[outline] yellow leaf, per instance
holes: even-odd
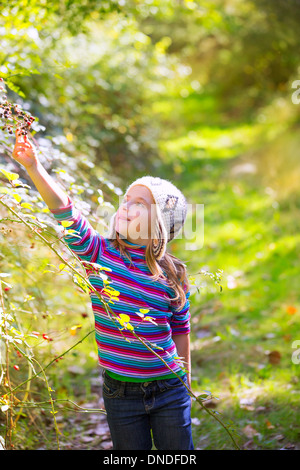
[[[10,172],[5,171],[7,170],[1,169],[0,170],[6,177],[9,181],[13,181],[19,178],[19,174],[14,173]]]
[[[10,190],[8,188],[2,187],[4,188],[0,188],[0,193],[10,194]]]
[[[165,350],[163,348],[154,343],[151,343],[152,346],[160,350]]]
[[[144,314],[148,313],[149,311],[149,309],[139,309],[140,312]]]
[[[103,289],[103,292],[107,293],[107,294],[112,296],[116,296],[120,294],[120,292],[108,286]]]
[[[66,228],[72,225],[73,225],[74,221],[61,221],[61,225]]]
[[[32,210],[33,210],[31,204],[29,203],[21,203],[21,207],[26,208]]]
[[[125,314],[120,314],[119,316],[119,320],[122,325],[126,322],[129,322],[130,320],[130,319],[129,315]]]
[[[15,193],[13,193],[13,196],[17,202],[19,202],[23,199],[22,198],[19,194]]]
[[[266,426],[268,429],[274,429],[274,425],[272,425],[272,424],[269,420],[265,420]]]
[[[15,327],[10,327],[12,328],[10,329],[12,333],[14,333],[21,336],[24,335],[19,331],[14,328]]]
[[[132,331],[134,330],[134,327],[129,323],[130,319],[129,315],[125,314],[120,314],[118,320],[121,325],[125,328]]]
[[[83,327],[81,326],[83,325],[76,325],[70,328],[70,333],[72,336],[76,335],[77,330]]]

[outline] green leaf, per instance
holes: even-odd
[[[23,98],[26,98],[26,96],[17,85],[14,84],[10,79],[6,78],[5,82],[8,87],[13,91]]]
[[[76,274],[73,275],[73,280],[75,284],[76,284],[80,287],[87,293],[89,293],[89,289],[87,284],[83,281],[81,277],[80,277]]]

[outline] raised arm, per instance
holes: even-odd
[[[58,209],[67,205],[68,203],[68,196],[59,186],[39,161],[35,147],[29,140],[26,135],[22,135],[16,131],[16,143],[12,154],[13,158],[25,167],[29,175],[36,187],[38,191],[50,210],[53,209]]]
[[[84,215],[75,207],[73,202],[65,191],[63,191],[39,161],[35,147],[26,136],[22,136],[16,132],[16,141],[12,156],[17,161],[24,166],[40,194],[57,221],[60,223],[64,221],[73,222],[68,226],[68,230],[76,230],[74,234],[68,234],[63,237],[70,248],[80,259],[90,262],[96,262],[105,245],[104,239],[91,225]]]

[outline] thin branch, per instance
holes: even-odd
[[[68,261],[63,258],[57,250],[53,247],[53,243],[49,243],[37,230],[33,229],[29,223],[25,220],[0,198],[0,202],[28,227],[32,231],[41,239],[43,243],[47,245],[63,262],[65,264],[80,277],[83,281],[99,298],[104,307],[109,318],[114,322],[113,316],[118,320],[118,316],[114,313],[98,291],[94,287],[89,280],[73,267]],[[153,350],[142,338],[137,335],[134,331],[130,330],[134,337],[139,341],[150,351],[161,360],[164,364],[183,384],[187,389],[189,393],[201,406],[207,413],[219,422],[229,435],[236,449],[240,449],[233,436],[230,430],[214,412],[205,407],[200,399],[196,397],[190,388],[185,383],[178,374],[175,373],[166,362],[162,359],[160,355]],[[8,393],[12,393],[26,383],[45,371],[56,359],[55,357],[50,363],[29,379],[23,382]],[[87,335],[61,355],[58,357],[61,357],[79,344],[88,336],[96,330],[92,330]],[[61,240],[68,248],[73,256],[80,264],[82,266],[81,262],[77,256],[63,240]],[[51,399],[51,404],[53,404],[52,397]],[[109,312],[111,309],[111,315]]]

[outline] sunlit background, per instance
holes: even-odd
[[[233,420],[242,449],[300,449],[299,399],[300,355],[295,354],[294,342],[300,339],[299,327],[300,127],[300,4],[295,0],[218,0],[196,1],[172,0],[69,1],[14,0],[1,7],[0,76],[5,80],[7,97],[38,118],[33,127],[42,163],[76,201],[78,206],[100,232],[106,228],[101,213],[117,208],[120,195],[133,180],[147,173],[169,179],[183,191],[189,203],[203,206],[203,216],[198,224],[194,241],[179,239],[168,244],[169,251],[185,262],[190,276],[192,341],[192,383],[195,394],[212,394],[206,405],[223,416],[224,421]],[[28,337],[26,347],[43,366],[61,354],[93,328],[93,314],[87,293],[73,283],[71,274],[59,272],[60,259],[0,204],[0,271],[7,275],[4,280],[2,309],[12,315],[14,327],[25,334],[35,331],[40,332],[39,338]],[[85,407],[99,408],[99,373],[94,339],[92,335],[47,370],[48,379],[56,399],[68,398]],[[0,128],[0,168],[17,173],[32,189],[18,188],[23,201],[31,204],[31,209],[18,205],[8,180],[1,174],[1,197],[28,220],[26,214],[38,216],[54,234],[57,225],[37,193],[25,170],[10,157],[15,138]],[[11,439],[16,449],[56,448],[56,436],[50,411],[42,406],[25,406],[13,410],[14,426]],[[90,418],[57,405],[57,421],[62,448],[111,448],[105,421],[98,422],[99,413]],[[194,402],[192,414],[195,447],[199,449],[230,449],[233,445],[223,428]],[[10,346],[10,381],[14,388],[33,375],[30,364]],[[26,382],[16,395],[20,401],[36,403],[48,400],[44,381],[40,378]],[[5,436],[7,423],[4,410],[0,418],[0,436]],[[5,367],[2,363],[1,394],[6,394]],[[67,250],[61,246],[63,256],[69,256]],[[44,333],[54,341],[42,339]]]

